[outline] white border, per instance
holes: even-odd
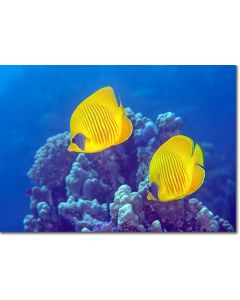
[[[48,235],[0,235],[0,272],[1,278],[0,299],[22,299],[59,299],[177,299],[236,299],[239,294],[238,288],[240,264],[239,235],[193,234],[177,235],[173,234],[163,235]],[[239,12],[238,1],[185,1],[141,1],[105,1],[60,1],[15,1],[9,0],[0,2],[0,64],[238,64],[240,51],[239,38]]]

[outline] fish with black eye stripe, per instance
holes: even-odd
[[[122,103],[120,103],[119,107],[113,90],[111,87],[104,87],[93,94],[79,104],[71,116],[70,125],[70,130],[71,138],[68,150],[72,152],[79,152],[90,153],[102,151],[112,146],[120,144],[127,140],[131,136],[133,129],[131,121],[125,116],[125,112]]]
[[[186,136],[180,135],[176,135],[168,140],[162,145],[158,149],[153,156],[150,162],[149,173],[150,186],[148,196],[148,200],[158,200],[164,202],[181,199],[193,193],[200,188],[204,181],[205,175],[203,153],[199,145],[194,143],[192,139]]]

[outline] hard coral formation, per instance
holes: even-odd
[[[69,133],[65,132],[54,136],[48,139],[46,144],[39,149],[36,153],[34,163],[31,169],[29,170],[28,175],[33,182],[38,185],[45,185],[51,187],[57,186],[61,184],[65,177],[68,173],[70,168],[76,157],[76,153],[71,153],[67,150],[69,143]]]
[[[156,120],[156,124],[158,128],[158,131],[161,144],[162,143],[169,139],[171,137],[175,135],[177,135],[181,133],[182,124],[182,120],[180,117],[176,117],[174,113],[170,112],[166,112],[168,113],[160,114],[159,114]]]
[[[88,200],[78,199],[76,202],[73,197],[69,197],[67,202],[62,202],[58,205],[58,209],[60,216],[69,221],[69,222],[73,227],[75,231],[82,231],[86,232],[86,229],[90,231],[93,230],[94,226],[99,222],[108,221],[108,211],[107,204],[100,204],[96,199],[92,200]]]
[[[31,213],[24,218],[24,227],[26,231],[37,232],[53,232],[66,231],[89,232],[203,232],[234,231],[233,227],[225,220],[215,215],[201,202],[195,198],[187,198],[177,201],[165,203],[147,200],[148,186],[148,170],[149,162],[153,154],[162,143],[172,136],[181,133],[182,119],[169,112],[158,116],[156,122],[154,122],[140,113],[134,114],[131,108],[126,108],[126,114],[132,122],[134,130],[132,136],[125,143],[110,148],[99,153],[86,154],[82,153],[76,154],[68,152],[69,138],[69,133],[62,133],[48,139],[46,144],[37,151],[34,163],[28,175],[37,186],[33,187],[31,191],[30,204]]]

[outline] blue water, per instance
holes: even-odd
[[[1,105],[0,132],[1,141],[0,156],[1,163],[0,174],[1,185],[0,208],[0,231],[23,231],[23,218],[29,211],[29,199],[23,194],[32,184],[25,174],[32,165],[35,152],[50,136],[69,129],[69,119],[73,110],[78,103],[93,92],[106,85],[111,85],[114,89],[118,98],[120,97],[125,107],[130,106],[134,112],[141,112],[154,120],[159,113],[171,111],[183,118],[184,124],[184,134],[191,136],[196,141],[213,143],[215,148],[216,163],[223,168],[231,168],[233,181],[235,177],[236,152],[236,66],[230,66],[0,66],[0,101]],[[228,214],[231,222],[235,224],[235,197],[232,197]],[[222,212],[221,203],[212,208],[210,203],[210,208],[215,210],[214,213]]]

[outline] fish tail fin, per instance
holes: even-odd
[[[121,128],[119,137],[115,145],[119,144],[127,140],[132,134],[133,130],[133,126],[131,122],[126,116],[122,115],[120,119],[119,120],[120,128]]]
[[[193,193],[203,184],[205,177],[205,171],[201,166],[197,165],[195,165],[193,170],[192,181],[187,194],[189,195]]]
[[[195,147],[193,155],[193,157],[195,164],[202,166],[204,165],[203,152],[201,148],[197,143],[195,146]]]
[[[195,165],[193,169],[192,177],[192,181],[188,191],[188,194],[192,194],[193,193],[203,184],[205,177],[205,170],[202,168],[204,164],[203,153],[201,147],[197,144],[196,143],[193,155],[193,158]]]

